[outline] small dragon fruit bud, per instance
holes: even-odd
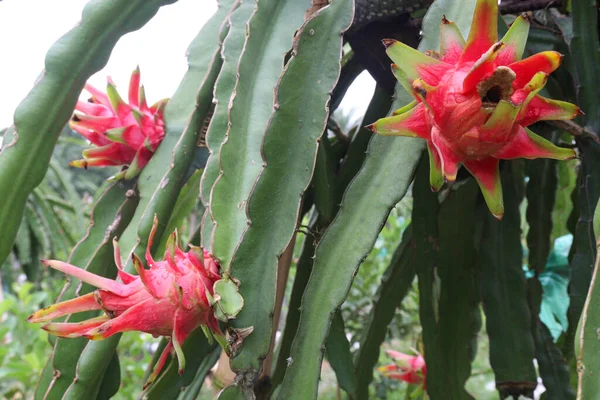
[[[403,381],[412,384],[422,385],[422,389],[426,389],[426,366],[425,361],[422,355],[411,356],[394,350],[387,350],[386,353],[394,360],[394,364],[381,367],[377,370],[385,376],[389,378]]]
[[[430,160],[430,184],[435,192],[446,182],[454,182],[460,164],[464,165],[478,182],[490,211],[498,220],[502,217],[504,209],[499,173],[499,159],[548,158],[564,160],[574,157],[576,153],[571,149],[558,147],[526,128],[534,122],[546,120],[567,120],[582,114],[578,107],[569,103],[544,98],[538,94],[546,83],[549,74],[559,67],[562,56],[555,51],[547,51],[522,59],[529,28],[529,21],[522,16],[518,17],[501,41],[497,42],[497,26],[498,4],[497,0],[478,0],[468,38],[464,40],[456,25],[444,18],[441,25],[440,53],[430,52],[423,54],[400,42],[389,39],[383,41],[392,62],[392,71],[404,88],[415,97],[415,101],[395,112],[393,116],[381,119],[369,126],[374,132],[383,135],[416,137],[426,139]]]
[[[64,262],[53,260],[42,260],[44,264],[98,288],[94,292],[41,309],[30,316],[27,321],[36,323],[49,321],[68,314],[102,309],[104,315],[81,322],[74,323],[64,322],[47,323],[41,327],[53,335],[68,338],[83,337],[93,340],[105,339],[117,333],[131,331],[141,331],[157,336],[171,337],[146,385],[152,382],[158,375],[173,348],[177,354],[180,374],[186,365],[181,345],[196,328],[201,327],[210,340],[214,337],[225,350],[229,352],[229,346],[216,318],[213,300],[215,283],[221,279],[218,262],[208,251],[195,247],[186,253],[179,247],[176,232],[170,237],[164,261],[154,261],[150,252],[157,225],[155,217],[145,256],[149,268],[145,269],[140,259],[134,254],[133,261],[138,275],[131,275],[123,270],[117,241],[113,240],[118,276],[121,282],[99,276]]]
[[[146,104],[144,88],[140,86],[140,71],[138,67],[131,75],[128,98],[129,103],[125,103],[117,91],[109,77],[106,94],[87,83],[84,88],[93,96],[86,102],[78,101],[69,126],[90,141],[95,147],[83,151],[83,159],[70,162],[71,166],[86,168],[90,166],[95,166],[99,167],[124,165],[129,167],[111,179],[131,179],[138,175],[151,158],[165,135],[163,113],[167,100],[162,100],[150,107]]]

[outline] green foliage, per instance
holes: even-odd
[[[364,116],[343,105],[359,75],[374,64],[389,64],[379,40],[393,36],[409,42],[422,32],[419,50],[438,50],[442,15],[453,21],[466,38],[476,0],[435,0],[428,9],[409,9],[413,17],[425,16],[419,29],[400,16],[376,17],[384,1],[334,0],[320,10],[315,0],[220,0],[217,13],[201,28],[186,54],[189,67],[165,110],[165,138],[136,180],[106,183],[110,170],[73,171],[65,166],[88,144],[64,126],[86,79],[105,64],[117,39],[142,26],[163,6],[176,0],[91,0],[81,22],[48,51],[45,73],[15,113],[15,124],[4,132],[0,158],[1,288],[0,295],[0,397],[52,399],[203,399],[212,397],[224,366],[214,369],[222,350],[198,329],[182,344],[187,366],[180,376],[176,357],[169,354],[159,376],[148,388],[142,388],[167,343],[138,332],[119,334],[102,341],[51,337],[24,319],[38,308],[91,292],[92,287],[41,267],[40,258],[60,259],[111,279],[116,276],[112,239],[117,237],[124,267],[133,273],[132,253],[143,258],[155,216],[159,220],[151,255],[162,259],[169,234],[177,228],[184,243],[201,245],[220,261],[223,278],[207,291],[229,341],[230,367],[236,377],[216,396],[221,399],[392,399],[425,398],[436,400],[532,396],[541,378],[548,399],[574,399],[576,382],[580,400],[592,399],[599,390],[598,328],[600,321],[596,250],[600,212],[594,212],[600,195],[600,105],[596,82],[600,55],[596,9],[590,1],[568,2],[566,9],[535,10],[527,51],[557,50],[567,55],[562,66],[549,80],[545,90],[553,98],[579,102],[587,115],[571,124],[540,123],[535,130],[552,142],[577,148],[580,158],[567,162],[550,160],[502,161],[505,213],[502,222],[490,215],[474,179],[462,168],[455,183],[432,193],[422,139],[375,136],[366,126],[414,99],[399,86],[394,99],[386,87],[376,86]],[[386,376],[377,369],[394,362],[383,350],[423,354],[427,365],[427,390]],[[65,316],[61,321],[78,322],[97,314],[90,312]],[[370,44],[367,51],[349,45],[346,35]]]
[[[30,398],[36,385],[37,378],[45,363],[49,352],[47,344],[48,334],[34,326],[26,322],[26,318],[41,305],[50,305],[57,289],[49,284],[44,284],[41,291],[35,291],[34,285],[30,282],[13,283],[12,293],[6,292],[0,299],[0,341],[3,345],[0,349],[0,398]]]

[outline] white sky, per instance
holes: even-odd
[[[172,95],[187,68],[185,52],[189,44],[203,25],[216,10],[216,0],[180,0],[173,4],[162,7],[154,18],[139,30],[125,35],[117,44],[106,67],[91,78],[90,82],[101,90],[105,88],[107,75],[111,76],[125,97],[131,71],[139,64],[149,104]],[[1,0],[0,8],[0,129],[11,125],[14,110],[25,96],[44,67],[45,53],[56,40],[78,23],[87,0]]]
[[[173,4],[162,7],[154,18],[139,30],[126,35],[117,43],[105,68],[91,77],[90,83],[103,91],[106,86],[106,77],[110,75],[121,93],[125,97],[131,71],[139,64],[149,104],[161,99],[171,97],[187,68],[185,53],[189,44],[204,24],[217,11],[216,0],[180,0]],[[11,125],[14,111],[23,98],[27,95],[44,66],[45,54],[54,42],[78,23],[87,0],[0,0],[0,129]],[[340,107],[360,114],[364,113],[374,87],[374,82],[368,73],[364,73],[349,90]]]

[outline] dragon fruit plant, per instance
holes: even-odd
[[[29,317],[49,333],[49,359],[40,369],[34,399],[112,398],[121,386],[119,339],[133,331],[151,333],[159,342],[138,393],[145,399],[194,399],[207,394],[223,399],[316,399],[324,356],[349,399],[373,399],[388,377],[413,382],[432,400],[475,398],[469,380],[477,350],[477,340],[489,340],[489,362],[500,398],[532,398],[540,379],[550,399],[592,399],[600,392],[600,361],[596,327],[600,326],[594,212],[600,193],[600,86],[596,85],[600,61],[597,10],[587,2],[464,0],[218,0],[218,10],[200,30],[187,51],[188,67],[171,99],[148,107],[137,69],[133,72],[125,102],[110,79],[105,93],[84,83],[105,65],[116,42],[127,33],[143,27],[159,10],[177,0],[90,0],[80,22],[48,51],[44,72],[14,114],[14,124],[4,132],[0,152],[0,261],[28,246],[23,234],[13,246],[25,210],[32,230],[31,204],[36,204],[49,222],[65,208],[80,216],[77,206],[41,196],[36,188],[44,178],[61,132],[71,127],[91,145],[73,167],[121,166],[121,170],[95,194],[87,230],[74,233],[69,256],[51,256],[39,277],[69,276],[56,302]],[[391,353],[395,365],[380,365],[379,352],[398,336],[403,301],[418,278],[419,337],[420,356]],[[359,126],[349,126],[339,104],[362,72],[372,75],[377,85]],[[381,249],[375,244],[385,223],[403,225],[386,269],[375,287],[360,291],[371,260]],[[573,234],[569,271],[559,274],[545,269],[554,239]],[[349,303],[356,293],[374,293],[365,316]],[[203,387],[207,377],[224,388]],[[78,100],[83,89],[91,95],[88,101]],[[56,221],[58,235],[66,230]]]

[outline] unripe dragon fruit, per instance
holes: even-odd
[[[380,372],[386,377],[406,382],[410,384],[416,384],[421,385],[423,389],[426,389],[426,373],[427,373],[425,361],[422,355],[411,356],[394,350],[387,350],[386,353],[394,360],[394,364],[381,367],[377,370]]]
[[[562,56],[554,51],[547,51],[522,59],[529,29],[529,21],[522,16],[516,19],[502,40],[497,42],[498,0],[478,0],[475,10],[471,29],[466,43],[455,24],[444,18],[441,24],[440,54],[432,51],[423,54],[400,42],[389,39],[384,40],[388,56],[393,60],[392,71],[405,89],[415,97],[415,101],[395,112],[393,116],[381,119],[369,126],[374,132],[383,135],[416,137],[426,139],[430,160],[430,184],[435,192],[446,182],[454,182],[460,163],[477,179],[491,213],[500,220],[504,211],[499,171],[499,159],[548,158],[563,160],[575,157],[575,152],[571,149],[558,147],[526,128],[537,121],[571,119],[582,114],[578,107],[570,103],[548,99],[538,95],[552,72],[560,65]]]
[[[94,292],[41,309],[28,318],[29,323],[47,322],[68,314],[86,311],[102,310],[106,314],[81,322],[58,322],[45,324],[41,327],[52,335],[68,338],[83,337],[93,340],[105,339],[117,333],[131,331],[141,331],[157,336],[166,336],[171,338],[159,359],[146,385],[155,380],[173,348],[177,354],[180,372],[184,372],[185,360],[181,345],[196,328],[200,327],[211,341],[213,336],[225,350],[229,349],[226,339],[220,328],[214,312],[213,286],[220,278],[219,264],[207,251],[193,246],[189,252],[183,252],[178,245],[176,232],[169,238],[164,261],[154,261],[150,252],[157,224],[155,219],[145,256],[149,269],[145,269],[140,259],[133,253],[133,263],[138,275],[131,275],[123,270],[117,243],[113,240],[115,261],[121,282],[105,278],[64,262],[53,260],[42,260],[44,264],[98,288]]]
[[[163,113],[167,100],[162,100],[148,108],[146,101],[144,87],[140,85],[140,72],[139,67],[131,75],[128,94],[129,104],[125,103],[109,77],[106,94],[100,91],[89,84],[85,84],[85,90],[92,95],[88,102],[78,101],[69,126],[90,141],[95,147],[83,151],[83,159],[71,162],[70,165],[77,167],[129,166],[111,179],[131,179],[138,175],[151,158],[165,135]]]

